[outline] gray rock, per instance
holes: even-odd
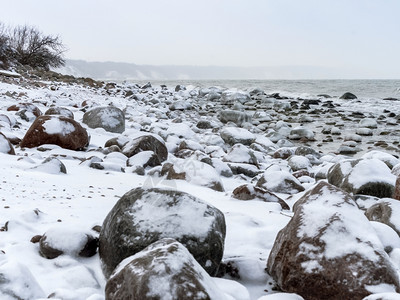
[[[107,131],[117,133],[121,133],[125,131],[125,117],[123,112],[118,108],[111,106],[106,107],[100,107],[94,108],[86,112],[83,117],[83,122],[91,128],[102,128]]]
[[[125,194],[115,205],[104,221],[100,235],[100,246],[99,250],[103,272],[107,278],[122,260],[141,251],[151,244],[162,238],[173,238],[185,245],[194,257],[209,274],[214,275],[217,271],[223,255],[224,243],[226,228],[224,216],[218,209],[186,193],[173,190],[168,190],[153,188],[148,189],[136,188]]]
[[[106,299],[129,299],[133,300],[152,299],[191,299],[196,300],[225,299],[225,295],[218,288],[211,278],[198,263],[184,246],[173,239],[165,238],[150,245],[140,252],[124,260],[110,278],[107,283],[105,291]]]
[[[161,138],[157,138],[152,135],[145,135],[137,138],[125,144],[122,149],[122,153],[126,155],[127,157],[131,157],[136,154],[143,151],[153,151],[157,156],[160,163],[164,162],[168,156],[168,150],[165,144]]]
[[[341,99],[350,100],[357,99],[357,97],[353,94],[349,92],[347,92],[343,94],[340,98]]]
[[[246,122],[251,122],[252,118],[250,115],[244,112],[237,111],[233,110],[223,110],[219,112],[218,117],[221,122],[225,123],[232,122],[239,126]]]

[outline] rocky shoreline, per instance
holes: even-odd
[[[367,101],[347,92],[340,97],[321,95],[304,99],[266,93],[259,89],[244,91],[219,87],[174,87],[105,82],[19,68],[16,72],[0,72],[0,163],[4,206],[0,215],[0,278],[0,295],[6,299],[39,299],[47,297],[61,299],[260,299],[398,299],[400,258],[399,183],[395,181],[400,174],[398,127],[400,115],[392,100]]]

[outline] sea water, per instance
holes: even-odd
[[[179,84],[187,86],[198,87],[209,87],[216,86],[231,89],[237,89],[245,91],[250,91],[255,88],[259,88],[263,90],[267,93],[280,93],[282,96],[311,98],[321,94],[327,94],[333,97],[339,97],[346,92],[350,92],[354,94],[358,97],[372,99],[396,98],[400,99],[400,80],[177,80],[153,81],[149,80],[153,86],[165,84],[171,88]],[[135,81],[135,83],[144,84],[149,81]]]

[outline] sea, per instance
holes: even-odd
[[[158,85],[166,85],[169,87],[173,87],[179,84],[189,87],[200,87],[205,88],[215,86],[230,89],[237,89],[245,91],[250,91],[256,88],[260,88],[267,93],[280,93],[282,96],[311,98],[321,94],[326,94],[335,97],[339,97],[346,92],[350,92],[354,94],[359,98],[376,99],[393,98],[400,99],[400,80],[146,80],[134,81],[134,83],[143,84],[150,82],[154,87]]]

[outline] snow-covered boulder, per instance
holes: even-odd
[[[221,122],[224,123],[232,122],[239,126],[246,122],[251,122],[252,118],[250,115],[244,112],[232,110],[223,110],[219,112],[218,117]]]
[[[167,171],[167,165],[164,165],[165,173],[167,173],[167,179],[180,179],[185,180],[193,184],[207,187],[216,191],[224,192],[224,188],[219,174],[211,165],[199,161],[194,159],[175,159],[173,163]]]
[[[168,156],[168,150],[163,140],[159,137],[151,135],[145,135],[136,138],[129,142],[124,144],[122,151],[127,157],[132,157],[140,152],[147,151],[153,151],[157,156],[160,163],[164,162]]]
[[[67,172],[65,165],[57,158],[55,157],[47,157],[41,164],[37,166],[32,168],[34,170],[43,172],[51,174],[59,174],[61,173],[66,174]]]
[[[5,300],[22,299],[33,299],[46,298],[46,295],[36,280],[31,272],[26,266],[21,263],[11,261],[1,264],[0,265],[0,298]]]
[[[49,229],[46,232],[40,239],[40,254],[48,259],[52,259],[64,254],[72,256],[90,257],[96,254],[98,241],[90,232],[69,226],[56,226]]]
[[[242,144],[235,144],[223,158],[223,161],[227,162],[240,163],[244,163],[249,164],[258,165],[258,162],[253,150],[250,149]]]
[[[224,216],[218,209],[187,193],[172,190],[153,188],[147,189],[137,188],[128,192],[117,202],[104,221],[100,235],[100,241],[99,252],[102,263],[102,270],[108,278],[117,265],[124,259],[141,251],[152,243],[162,238],[173,238],[185,245],[189,251],[206,271],[211,275],[215,275],[223,255],[224,243],[226,228]]]
[[[310,129],[303,127],[296,127],[290,131],[289,138],[289,139],[294,140],[306,139],[309,140],[315,140],[314,136],[315,136],[314,132]]]
[[[359,127],[363,128],[367,128],[374,129],[378,127],[377,121],[374,119],[370,118],[366,118],[359,121]]]
[[[201,300],[214,299],[223,300],[227,299],[222,291],[218,289],[212,278],[208,275],[191,254],[182,244],[171,238],[164,238],[150,245],[146,248],[122,261],[111,276],[107,283],[105,291],[106,299],[186,299]]]
[[[89,144],[89,137],[87,132],[79,123],[72,119],[61,116],[39,116],[33,123],[26,133],[20,144],[21,147],[33,148],[45,144],[54,144],[66,149],[74,150],[78,150],[82,149]]]
[[[83,121],[88,127],[93,128],[102,128],[107,131],[117,133],[122,133],[125,129],[125,116],[123,112],[119,108],[111,106],[105,107],[97,107],[90,110],[85,113],[83,117]]]
[[[244,145],[248,145],[252,144],[255,140],[255,138],[254,134],[245,129],[241,128],[233,127],[225,127],[220,131],[220,135],[223,140],[227,143],[231,145],[235,144],[240,143]]]
[[[387,225],[393,229],[400,237],[400,201],[387,198],[381,200],[377,203],[368,208],[365,214],[368,219],[372,221],[380,222]]]
[[[14,148],[11,143],[5,135],[0,132],[0,153],[10,154],[11,155],[15,155],[15,151]]]
[[[161,163],[159,160],[157,155],[152,151],[142,151],[130,157],[126,162],[127,166],[136,168],[137,167],[142,167],[144,168],[149,167],[153,167],[161,165]]]
[[[66,108],[62,107],[51,107],[43,114],[48,115],[59,115],[72,119],[74,119],[74,115],[72,111]]]
[[[293,194],[304,191],[305,189],[301,184],[297,178],[296,178],[287,171],[268,170],[263,173],[262,177],[258,180],[256,186],[263,188],[270,191],[278,193]]]
[[[291,171],[308,170],[311,166],[311,164],[308,158],[304,156],[296,155],[294,155],[289,158],[288,163],[289,167],[293,170]]]
[[[17,111],[16,115],[18,115],[22,119],[28,122],[35,120],[38,117],[42,115],[42,113],[39,108],[35,105],[31,103],[20,103],[11,106],[7,108],[7,111]]]
[[[267,202],[275,202],[280,204],[282,208],[283,209],[287,209],[288,211],[289,207],[288,204],[282,199],[277,196],[273,193],[269,191],[259,187],[251,185],[252,184],[246,184],[239,186],[233,190],[232,194],[232,198],[234,198],[240,200],[259,200]]]
[[[396,178],[386,164],[380,160],[376,159],[364,159],[360,160],[356,160],[340,163],[338,168],[336,164],[328,173],[328,182],[337,186],[349,193],[375,196],[381,198],[386,197],[390,197],[393,195]],[[340,184],[340,176],[333,176],[332,173],[340,174],[339,173],[343,174],[342,181]]]
[[[377,159],[382,161],[391,169],[393,169],[394,166],[400,163],[400,160],[392,155],[382,151],[374,150],[368,152],[363,155],[362,156],[363,159],[373,159],[371,158]]]
[[[321,182],[296,202],[293,209],[294,215],[287,225],[278,234],[268,260],[267,267],[268,271],[283,291],[296,293],[307,299],[360,299],[371,294],[381,286],[394,291],[400,291],[398,275],[373,228],[349,195],[341,190],[325,182]]]

